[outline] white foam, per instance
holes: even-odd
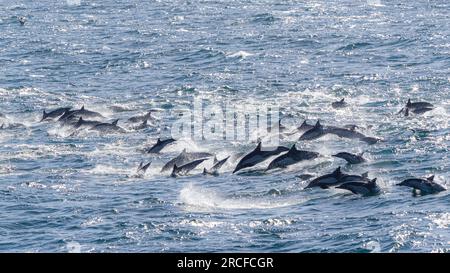
[[[247,198],[228,198],[213,190],[199,187],[192,184],[189,184],[180,191],[180,195],[179,197],[182,202],[187,205],[187,210],[196,210],[194,209],[204,210],[225,209],[225,210],[248,209],[269,209],[290,206],[302,203],[306,201],[306,199],[296,197],[295,199],[272,199],[269,197]]]

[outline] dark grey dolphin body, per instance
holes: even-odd
[[[360,175],[342,174],[342,175],[339,182],[341,183],[356,182],[368,182],[372,181],[368,178],[368,172],[365,173],[361,175]]]
[[[355,130],[356,127],[347,128],[343,128],[331,126],[328,126],[324,131],[328,134],[332,134],[342,138],[355,139],[359,139],[357,140],[363,141],[369,144],[374,144],[381,140],[380,139],[373,137],[369,137]]]
[[[251,152],[246,155],[240,160],[235,169],[233,172],[234,173],[242,169],[255,166],[257,164],[262,162],[266,160],[272,156],[277,155],[281,153],[289,150],[289,148],[282,146],[278,146],[276,149],[267,151],[262,151],[261,148],[261,142],[259,142],[256,148]]]
[[[346,152],[341,152],[334,155],[332,156],[336,157],[341,158],[345,160],[350,164],[358,164],[362,163],[366,161],[363,157],[363,153],[358,154],[354,154]]]
[[[183,165],[179,167],[175,164],[173,167],[171,175],[173,177],[181,176],[186,175],[192,170],[194,169],[204,161],[207,159],[205,158],[201,159],[199,159],[189,163]]]
[[[42,117],[41,122],[49,118],[52,119],[53,119],[61,116],[72,108],[69,107],[60,107],[62,108],[58,108],[47,113],[44,109],[43,111],[43,115]]]
[[[317,139],[327,134],[327,133],[324,128],[320,123],[320,121],[317,121],[313,128],[310,129],[305,132],[300,136],[299,140],[312,140]]]
[[[318,153],[314,152],[307,151],[301,150],[297,150],[295,144],[294,144],[288,152],[279,156],[272,161],[269,165],[267,169],[268,170],[276,168],[285,168],[289,166],[300,162],[306,160],[310,160],[318,157],[319,155]]]
[[[142,123],[136,126],[132,127],[133,130],[140,130],[153,126],[147,123],[149,122],[146,120],[145,119]]]
[[[214,175],[214,176],[218,175],[218,172],[221,167],[225,164],[230,157],[231,156],[229,156],[225,158],[219,161],[218,161],[216,157],[214,157],[214,164],[209,170],[205,168],[204,167],[203,174],[205,175],[209,174],[210,175]]]
[[[213,154],[204,152],[187,152],[185,148],[179,155],[168,162],[163,166],[161,172],[167,171],[173,169],[174,165],[181,166],[185,165],[186,164],[195,160],[202,159],[207,159],[213,156]]]
[[[359,194],[364,196],[375,195],[379,194],[381,190],[380,189],[376,182],[376,177],[368,182],[363,181],[359,181],[343,183],[335,188],[344,189],[350,191],[355,194]]]
[[[405,113],[405,116],[409,116],[410,112],[412,112],[415,114],[422,114],[426,112],[430,111],[434,109],[434,105],[430,103],[426,102],[414,102],[413,104],[409,98],[408,101],[405,106],[405,107],[400,110],[399,113],[399,114],[403,112]]]
[[[118,123],[118,119],[110,123],[100,123],[96,125],[95,125],[88,130],[91,130],[96,131],[104,133],[123,133],[127,132],[123,128],[118,126],[117,123]]]
[[[77,123],[74,124],[74,128],[78,129],[81,128],[91,128],[99,124],[101,124],[101,122],[97,121],[89,120],[85,120],[81,117],[80,117]]]
[[[150,162],[144,165],[144,164],[142,161],[138,167],[136,172],[139,174],[139,173],[141,174],[145,174],[145,173],[151,164],[151,160]]]
[[[326,189],[332,186],[336,186],[342,183],[340,182],[342,178],[345,174],[342,173],[340,168],[339,166],[336,170],[329,174],[323,175],[311,181],[305,188],[308,188],[319,187],[323,189]]]
[[[147,114],[132,117],[128,119],[128,122],[133,123],[144,122],[153,118],[151,115],[152,110],[146,113]]]
[[[446,190],[443,186],[435,182],[434,181],[434,175],[425,179],[419,178],[413,178],[407,179],[396,185],[401,186],[405,186],[413,188],[414,190],[418,190],[423,194],[431,194],[441,192]]]
[[[156,143],[151,147],[146,150],[147,153],[157,153],[161,152],[162,149],[168,145],[176,141],[175,139],[171,138],[163,140],[162,140],[159,138],[158,138]]]
[[[413,104],[409,98],[408,101],[406,105],[406,108],[412,109],[427,108],[433,108],[434,106],[433,104],[426,102],[414,102]]]
[[[333,108],[343,108],[347,107],[347,103],[345,102],[345,98],[342,98],[340,101],[334,102],[331,104]]]
[[[91,118],[93,119],[104,118],[104,116],[97,112],[88,110],[83,106],[78,110],[69,110],[64,113],[58,120],[59,121],[64,122],[62,123],[73,121],[73,120],[78,121],[79,117],[83,117],[83,119],[87,119]]]

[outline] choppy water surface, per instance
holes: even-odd
[[[82,0],[79,5],[74,1],[23,1],[1,0],[0,8],[0,112],[6,115],[1,121],[6,127],[0,131],[0,251],[165,252],[181,251],[350,252],[448,252],[450,248],[449,192],[413,198],[410,190],[394,185],[407,177],[436,175],[436,181],[445,185],[449,182],[450,44],[449,1],[243,1],[156,1]],[[217,153],[219,158],[253,149],[255,143],[181,141],[156,156],[143,153],[161,135],[165,135],[176,116],[175,107],[190,104],[195,96],[203,96],[212,104],[228,101],[242,104],[277,103],[286,117],[285,125],[296,126],[306,119],[330,125],[355,124],[361,126],[366,134],[384,138],[384,142],[368,145],[361,142],[330,137],[297,145],[325,155],[321,160],[265,174],[258,170],[236,175],[231,174],[235,163],[229,161],[219,177],[202,176],[199,168],[190,176],[175,179],[160,173],[161,166],[184,149]],[[159,120],[155,127],[119,134],[70,136],[54,122],[39,123],[43,109],[82,105],[100,112],[109,120],[120,118],[119,123],[134,115],[156,108]],[[319,175],[330,172],[340,165],[346,172],[359,174],[369,170],[370,177],[377,177],[384,192],[379,196],[361,197],[337,190],[302,190],[308,181],[301,174]],[[429,101],[437,107],[424,115],[407,117],[396,115],[408,99]],[[339,151],[366,152],[369,162],[351,166],[330,155]],[[154,162],[143,178],[134,176],[138,163],[150,160]],[[345,96],[350,105],[346,110],[334,110],[329,104]],[[296,137],[283,139],[282,144],[293,145]],[[27,17],[25,25],[18,23],[19,16]]]

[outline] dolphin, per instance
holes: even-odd
[[[100,123],[90,128],[89,130],[93,130],[105,133],[123,133],[127,132],[123,128],[118,126],[117,123],[118,123],[118,119],[117,119],[111,123]]]
[[[311,125],[307,123],[307,120],[303,120],[305,121],[298,127],[297,126],[297,130],[301,132],[305,132],[315,127],[313,126],[315,125]]]
[[[361,141],[363,141],[369,144],[374,144],[381,140],[380,139],[373,137],[368,137],[361,133],[355,130],[356,128],[357,127],[343,128],[332,126],[328,126],[324,131],[328,134],[333,134],[339,137],[344,138],[353,139],[357,139]]]
[[[428,111],[433,110],[434,106],[433,104],[426,102],[414,102],[413,104],[409,98],[408,101],[406,104],[398,113],[399,114],[405,111],[405,116],[408,116],[409,114],[409,110],[416,114],[420,114]]]
[[[369,182],[370,180],[368,177],[368,172],[359,175],[343,174],[340,179],[339,181],[342,185],[342,183],[355,182]]]
[[[179,155],[168,162],[163,166],[161,172],[167,171],[174,168],[173,167],[174,165],[181,166],[185,165],[186,164],[195,160],[202,159],[207,159],[213,156],[214,155],[209,153],[203,152],[187,152],[185,148]]]
[[[145,174],[145,173],[151,164],[152,163],[150,160],[150,162],[144,165],[144,164],[142,161],[138,167],[136,172],[139,173]]]
[[[254,150],[243,157],[238,163],[233,173],[235,173],[240,170],[246,168],[251,167],[266,160],[270,157],[281,153],[289,150],[289,148],[282,146],[278,146],[276,149],[268,151],[262,151],[261,148],[261,142],[259,142],[257,146]]]
[[[144,122],[148,120],[153,119],[153,117],[151,115],[152,110],[146,113],[147,114],[132,117],[128,119],[128,122],[133,123]]]
[[[276,168],[286,168],[287,166],[295,164],[301,161],[313,159],[318,157],[319,155],[318,153],[314,152],[307,151],[301,150],[297,150],[295,144],[294,144],[288,152],[279,156],[272,161],[269,165],[267,169],[268,170]]]
[[[76,129],[85,127],[86,128],[91,128],[97,125],[101,124],[102,123],[98,121],[84,120],[83,117],[80,117],[77,123],[74,124],[74,128],[76,128]]]
[[[365,196],[371,195],[375,195],[380,193],[380,189],[376,182],[376,177],[368,182],[357,181],[355,182],[351,182],[343,183],[335,188],[348,190],[355,194],[359,194]]]
[[[396,185],[400,186],[404,186],[411,187],[415,190],[419,190],[422,194],[432,194],[444,191],[446,190],[443,186],[435,182],[434,181],[434,175],[431,176],[425,179],[421,178],[413,178],[407,179]]]
[[[179,167],[175,164],[174,163],[171,175],[173,177],[174,177],[186,175],[188,174],[188,172],[194,169],[200,164],[207,159],[205,158],[202,159],[199,159],[189,163],[183,165]]]
[[[100,118],[104,118],[104,116],[97,112],[85,109],[84,105],[78,110],[69,110],[64,113],[58,120],[58,121],[67,122],[65,121],[76,119],[76,121],[79,117],[83,117],[84,119],[89,118],[94,118],[92,119]]]
[[[289,136],[299,133],[303,133],[315,127],[313,126],[315,125],[311,125],[307,123],[307,120],[304,120],[304,122],[294,130],[294,131],[287,134]]]
[[[205,168],[204,167],[203,174],[205,175],[209,174],[210,175],[214,175],[214,176],[218,175],[218,173],[219,169],[223,166],[230,157],[231,156],[229,156],[225,158],[219,161],[218,161],[216,157],[214,157],[214,164],[209,170]]]
[[[339,101],[334,102],[331,104],[333,108],[342,108],[347,107],[347,103],[345,101],[344,102],[345,98],[343,98]]]
[[[71,107],[60,107],[62,108],[58,108],[47,113],[44,109],[43,112],[43,116],[40,122],[41,122],[48,118],[52,118],[50,119],[56,118],[63,115],[65,113],[71,109]]]
[[[318,122],[314,125],[315,126],[301,135],[303,136],[300,136],[299,140],[312,140],[317,139],[325,135],[326,133],[323,126],[320,123],[320,121],[316,121]]]
[[[366,161],[363,157],[364,152],[363,152],[359,154],[354,154],[346,152],[341,152],[334,155],[332,156],[336,157],[341,158],[345,160],[350,164],[357,164],[362,163]]]
[[[159,153],[163,148],[172,143],[176,141],[176,140],[172,138],[166,139],[161,141],[161,140],[162,139],[158,138],[156,143],[151,147],[146,150],[147,153]]]
[[[308,188],[319,187],[323,189],[327,189],[331,186],[335,186],[341,184],[341,182],[340,182],[342,178],[345,174],[341,172],[340,166],[336,170],[329,174],[323,175],[311,181],[304,189]]]
[[[434,106],[433,104],[426,102],[414,102],[413,104],[409,98],[408,101],[406,105],[406,108],[414,109],[423,108],[433,108]]]

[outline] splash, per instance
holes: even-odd
[[[179,197],[182,202],[187,205],[189,209],[211,210],[218,209],[232,210],[261,209],[270,209],[290,206],[302,203],[306,201],[306,199],[299,198],[291,199],[285,199],[265,197],[245,198],[229,198],[213,190],[199,187],[192,184],[189,184],[180,191],[180,195]]]

